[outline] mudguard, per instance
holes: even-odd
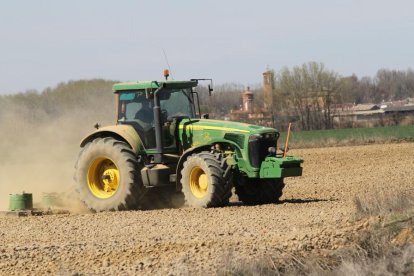
[[[79,146],[83,147],[89,142],[97,138],[108,137],[112,137],[128,143],[135,153],[142,152],[144,149],[142,141],[138,134],[132,126],[126,125],[117,125],[113,126],[102,127],[93,133],[84,138]]]

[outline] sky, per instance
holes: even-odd
[[[67,1],[45,0],[0,0],[0,94],[10,94],[34,89],[39,91],[65,81],[82,79],[99,78],[123,81],[150,80],[161,79],[163,70],[169,63],[173,79],[213,78],[216,84],[232,82],[247,85],[261,83],[262,73],[268,68],[277,71],[284,67],[291,67],[311,61],[321,62],[341,75],[374,76],[378,68],[399,69],[403,70],[414,67],[414,0],[293,0],[289,1],[269,0],[211,0],[207,1],[191,0],[152,0],[148,1],[130,0],[109,1],[105,0],[75,0]]]

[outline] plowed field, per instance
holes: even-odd
[[[276,260],[298,252],[315,252],[322,254],[326,250],[346,245],[348,232],[357,230],[353,227],[355,210],[353,199],[358,195],[390,190],[409,190],[414,188],[414,143],[294,150],[290,154],[304,157],[304,176],[287,180],[281,205],[243,206],[234,198],[232,205],[224,208],[206,209],[194,209],[190,208],[143,211],[77,214],[19,218],[9,217],[0,217],[0,275],[44,274],[48,273],[64,275],[83,274],[87,275],[152,274],[214,274],[241,263],[249,263],[266,258]]]

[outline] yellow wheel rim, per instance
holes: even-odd
[[[87,176],[87,180],[88,186],[93,195],[98,198],[105,199],[109,198],[115,194],[119,186],[119,182],[120,178],[119,175],[119,171],[117,167],[111,159],[104,157],[99,157],[92,161],[89,167]]]
[[[192,169],[190,175],[190,188],[193,195],[198,198],[202,198],[207,194],[208,186],[208,179],[207,175],[202,168],[197,166]]]

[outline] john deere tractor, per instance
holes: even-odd
[[[124,210],[140,208],[148,195],[155,192],[164,195],[176,193],[182,194],[187,205],[194,207],[215,207],[228,205],[234,187],[240,201],[248,205],[256,204],[277,203],[282,194],[285,177],[301,176],[303,159],[283,155],[277,151],[279,133],[276,129],[230,121],[212,120],[201,114],[198,95],[195,89],[198,85],[199,80],[180,81],[165,80],[122,83],[113,86],[117,104],[117,125],[99,128],[81,141],[81,150],[76,165],[75,179],[81,200],[91,209],[98,211],[113,210]]]

